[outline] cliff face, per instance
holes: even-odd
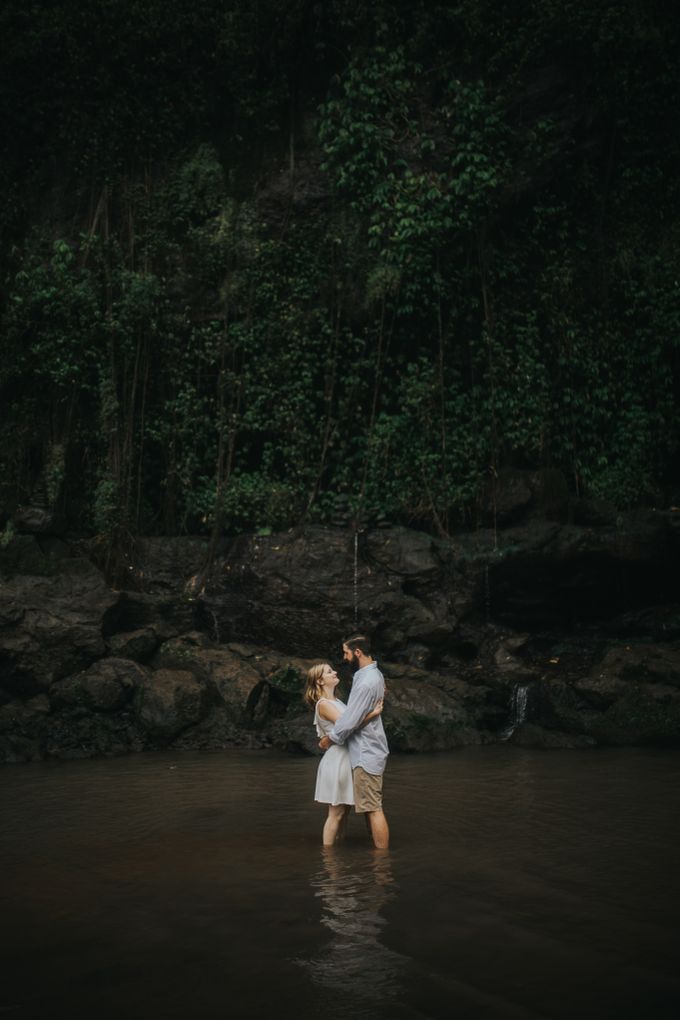
[[[316,660],[340,661],[340,640],[357,627],[370,631],[389,686],[384,720],[393,750],[429,750],[505,740],[534,746],[567,747],[601,744],[670,744],[680,742],[680,610],[670,586],[680,560],[677,515],[650,511],[585,525],[538,521],[499,532],[477,531],[445,541],[401,527],[354,532],[313,526],[266,536],[244,536],[224,542],[200,591],[197,584],[206,558],[206,541],[189,538],[138,540],[127,590],[111,590],[92,560],[93,547],[45,535],[22,533],[3,549],[0,597],[0,754],[5,761],[123,753],[131,750],[278,746],[294,750],[315,751],[311,720],[300,699],[302,673]]]

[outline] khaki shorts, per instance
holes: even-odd
[[[353,782],[356,813],[364,813],[382,810],[382,798],[383,776],[368,773],[361,766],[353,768]]]

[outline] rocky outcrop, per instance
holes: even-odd
[[[65,555],[56,568],[44,557],[40,557],[37,544],[26,549],[31,571],[43,566],[45,574],[19,574],[5,579],[0,587],[0,690],[5,700],[8,696],[27,697],[47,689],[50,684],[91,664],[107,653],[102,630],[102,621],[105,614],[118,601],[119,595],[108,588],[100,572],[84,557]]]
[[[18,534],[0,550],[0,758],[8,761],[118,753],[146,748],[280,747],[295,751],[316,752],[316,738],[301,698],[303,673],[313,661],[339,661],[339,640],[358,626],[371,632],[389,684],[384,720],[393,750],[426,751],[494,741],[542,747],[680,743],[680,607],[674,601],[673,581],[680,558],[677,515],[647,512],[622,516],[600,506],[580,506],[581,525],[564,520],[564,505],[553,491],[553,517],[522,525],[511,523],[528,500],[549,499],[530,479],[515,479],[498,503],[508,522],[502,531],[478,530],[446,541],[403,528],[370,529],[355,536],[344,529],[313,527],[272,535],[250,535],[224,542],[206,573],[206,541],[199,539],[146,539],[138,541],[128,590],[112,591],[90,557],[89,547],[41,532]]]

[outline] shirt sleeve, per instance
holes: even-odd
[[[344,744],[347,739],[360,725],[365,716],[375,707],[376,695],[371,684],[366,683],[356,688],[352,688],[347,708],[343,714],[337,719],[333,728],[328,734],[330,740],[337,744]]]

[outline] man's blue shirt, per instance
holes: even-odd
[[[375,661],[355,672],[346,710],[338,719],[328,735],[331,741],[337,744],[346,744],[349,754],[352,768],[360,766],[370,774],[381,775],[384,771],[389,750],[382,722],[381,716],[376,717],[363,726],[359,726],[364,718],[384,696],[384,678]]]

